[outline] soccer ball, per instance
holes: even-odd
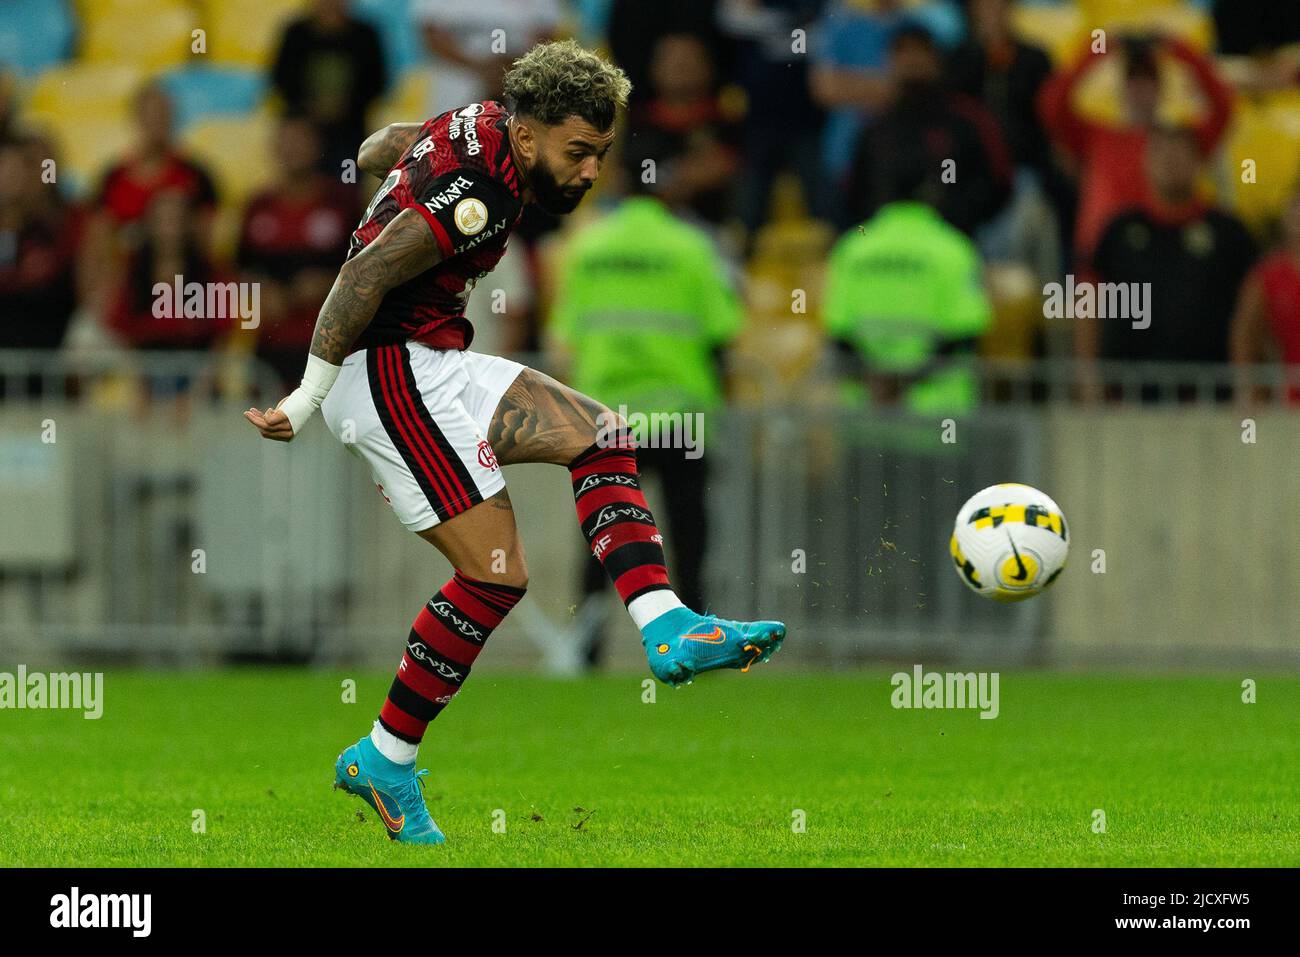
[[[950,551],[959,575],[971,589],[982,596],[1003,602],[1021,601],[1038,594],[1055,581],[1065,566],[1068,549],[1068,533],[1064,516],[1055,502],[1042,492],[1023,484],[1000,484],[985,489],[972,496],[959,511],[950,544]]]

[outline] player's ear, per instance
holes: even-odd
[[[516,119],[516,144],[519,150],[520,156],[530,167],[533,163],[540,145],[538,140],[537,133],[532,123],[527,120]]]

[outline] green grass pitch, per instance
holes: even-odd
[[[681,691],[657,686],[655,703],[643,703],[642,675],[556,680],[514,675],[478,674],[433,726],[422,750],[430,809],[450,841],[439,849],[391,844],[367,805],[330,788],[335,755],[367,729],[391,679],[384,674],[357,675],[356,704],[342,702],[343,672],[263,669],[200,673],[108,672],[104,687],[105,715],[95,722],[69,711],[0,711],[0,860],[6,865],[128,866],[327,865],[1035,865],[1300,865],[1300,677],[1258,674],[1258,704],[1242,703],[1239,677],[1116,676],[1002,673],[1000,717],[982,721],[975,711],[893,710],[888,672],[779,674],[773,669],[705,676]],[[1105,833],[1093,832],[1094,808],[1105,812]],[[206,815],[206,833],[193,831],[195,810]]]

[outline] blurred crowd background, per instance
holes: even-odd
[[[618,147],[593,198],[563,224],[532,208],[504,262],[470,302],[480,350],[573,355],[560,324],[570,287],[586,293],[592,265],[572,262],[573,236],[632,196],[710,238],[702,269],[718,271],[741,302],[738,321],[705,324],[729,355],[732,397],[796,397],[822,377],[828,354],[855,384],[857,401],[906,404],[914,411],[962,411],[977,395],[959,367],[962,357],[1300,364],[1300,7],[1290,2],[1105,0],[1065,3],[995,0],[5,0],[0,42],[0,348],[202,350],[258,355],[287,385],[298,378],[316,314],[375,182],[349,168],[367,132],[498,95],[503,68],[539,39],[572,36],[611,55],[635,84]],[[1138,332],[1127,322],[1081,323],[1045,307],[1045,284],[1074,280],[1151,283],[1155,324]],[[179,275],[196,282],[241,280],[260,284],[260,322],[156,316],[152,286]]]
[[[370,131],[498,95],[504,68],[539,40],[570,36],[613,57],[630,75],[635,91],[599,184],[575,214],[558,221],[530,207],[503,260],[468,299],[477,350],[513,354],[618,409],[706,413],[704,448],[642,449],[649,497],[666,526],[675,583],[692,604],[791,624],[790,659],[829,662],[879,656],[1187,665],[1296,660],[1296,552],[1284,516],[1300,514],[1300,417],[1300,247],[1300,3],[1123,0],[0,0],[0,649],[29,656],[131,653],[162,661],[242,656],[391,663],[392,636],[407,633],[411,596],[429,593],[431,550],[401,530],[367,476],[317,427],[287,447],[255,439],[237,410],[277,402],[300,376],[316,316],[376,182],[354,170],[356,147]],[[575,529],[563,470],[516,465],[510,482],[535,576],[496,658],[568,670],[601,660],[602,630],[626,629]],[[1049,490],[1072,522],[1072,566],[1050,597],[1007,609],[971,596],[949,565],[951,518],[974,490],[1010,480]],[[154,293],[177,278],[256,291],[256,322],[227,312],[187,314]],[[634,631],[611,643],[611,663],[643,668]],[[1086,319],[1090,282],[1112,290]]]

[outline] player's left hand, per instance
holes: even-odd
[[[251,408],[243,413],[245,418],[261,431],[262,437],[276,441],[287,442],[294,438],[295,433],[287,415],[278,409],[267,409],[264,413],[255,408]]]

